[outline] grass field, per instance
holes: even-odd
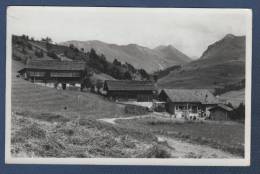
[[[12,81],[12,90],[11,94],[12,100],[12,110],[20,111],[27,111],[25,110],[41,112],[54,113],[65,115],[70,117],[73,116],[89,117],[94,118],[115,117],[124,115],[124,110],[123,106],[114,103],[106,100],[101,96],[96,95],[88,92],[73,91],[67,90],[57,90],[55,89],[37,85],[16,77],[16,71],[23,66],[20,62],[13,61],[12,68],[13,68]]]
[[[137,128],[140,130],[150,131],[159,134],[164,134],[192,142],[205,145],[205,144],[215,148],[218,148],[229,152],[238,154],[243,156],[244,150],[244,124],[237,123],[231,122],[211,122],[213,121],[205,122],[189,122],[191,121],[186,122],[174,121],[170,122],[169,120],[161,120],[161,119],[150,117],[146,118],[129,120],[117,120],[116,122],[126,127],[133,128]]]

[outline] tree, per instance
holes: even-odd
[[[35,53],[35,56],[39,57],[37,58],[42,58],[43,56],[44,55],[42,50],[37,51],[39,50],[35,50],[34,55]]]
[[[96,52],[92,47],[89,54],[89,58],[92,59],[96,59],[98,56]]]
[[[74,45],[72,43],[71,45],[70,43],[69,48],[74,49]]]
[[[114,66],[113,66],[110,72],[112,77],[117,78],[115,79],[120,79],[120,73],[119,75],[120,71]]]
[[[225,105],[229,106],[227,107],[234,108],[232,104],[232,102],[231,104],[230,102]]]
[[[53,58],[54,59],[58,59],[59,58],[54,51],[48,51],[47,54],[48,56]]]
[[[144,79],[149,80],[150,77],[148,73],[143,69],[139,69],[139,72],[143,80]]]
[[[153,75],[153,79],[155,83],[156,82],[158,81],[158,75]]]
[[[132,80],[131,74],[127,71],[124,73],[124,79],[131,80]]]
[[[48,43],[52,43],[52,39],[50,37],[46,37],[46,42]]]
[[[116,59],[114,59],[113,64],[116,66],[121,66],[121,62]]]
[[[240,104],[237,108],[233,109],[233,111],[231,113],[231,119],[236,120],[245,120],[245,105],[242,103],[240,103]]]
[[[97,86],[98,93],[100,93],[100,89],[103,88],[103,84],[102,80],[98,79],[96,83],[96,88]]]

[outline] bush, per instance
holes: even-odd
[[[233,109],[233,110],[230,115],[230,118],[233,120],[245,120],[245,105],[243,103],[239,103],[241,104],[238,106],[238,108]]]
[[[37,58],[42,58],[44,55],[42,50],[38,51],[39,50],[35,50],[34,55],[35,53],[35,56],[39,57]]]
[[[155,107],[154,110],[154,111],[159,112],[165,112],[166,110],[164,106],[158,105],[160,106]]]
[[[169,158],[171,157],[171,153],[167,149],[165,146],[157,144],[154,145],[145,152],[144,153],[137,156],[139,158]]]
[[[50,51],[46,53],[48,54],[47,55],[52,58],[54,59],[58,59],[58,57],[55,53],[54,51]]]
[[[125,108],[125,113],[129,114],[138,115],[143,115],[148,113],[148,109],[146,107],[134,105],[126,105]]]
[[[170,158],[171,156],[170,152],[163,147],[164,146],[158,145],[157,144],[154,156],[156,158]]]

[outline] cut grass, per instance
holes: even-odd
[[[58,122],[53,122],[53,119],[42,120],[35,116],[25,116],[21,114],[19,115],[13,112],[12,120],[11,152],[13,156],[28,157],[81,157],[79,158],[104,157],[129,158],[138,156],[146,153],[154,144],[150,143],[156,139],[152,134],[142,132],[132,131],[129,129],[124,130],[122,127],[118,127],[107,124],[103,124],[93,119],[88,119],[58,120]],[[56,119],[56,114],[52,116]],[[50,113],[47,117],[51,117]]]

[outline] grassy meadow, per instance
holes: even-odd
[[[240,123],[233,122],[209,121],[200,122],[192,121],[179,121],[174,120],[170,121],[153,117],[149,117],[145,118],[128,120],[117,120],[116,122],[129,128],[137,128],[140,130],[153,132],[155,134],[160,134],[165,135],[183,140],[190,142],[199,144],[204,145],[208,145],[214,148],[221,149],[225,151],[243,156],[244,152],[244,124]]]

